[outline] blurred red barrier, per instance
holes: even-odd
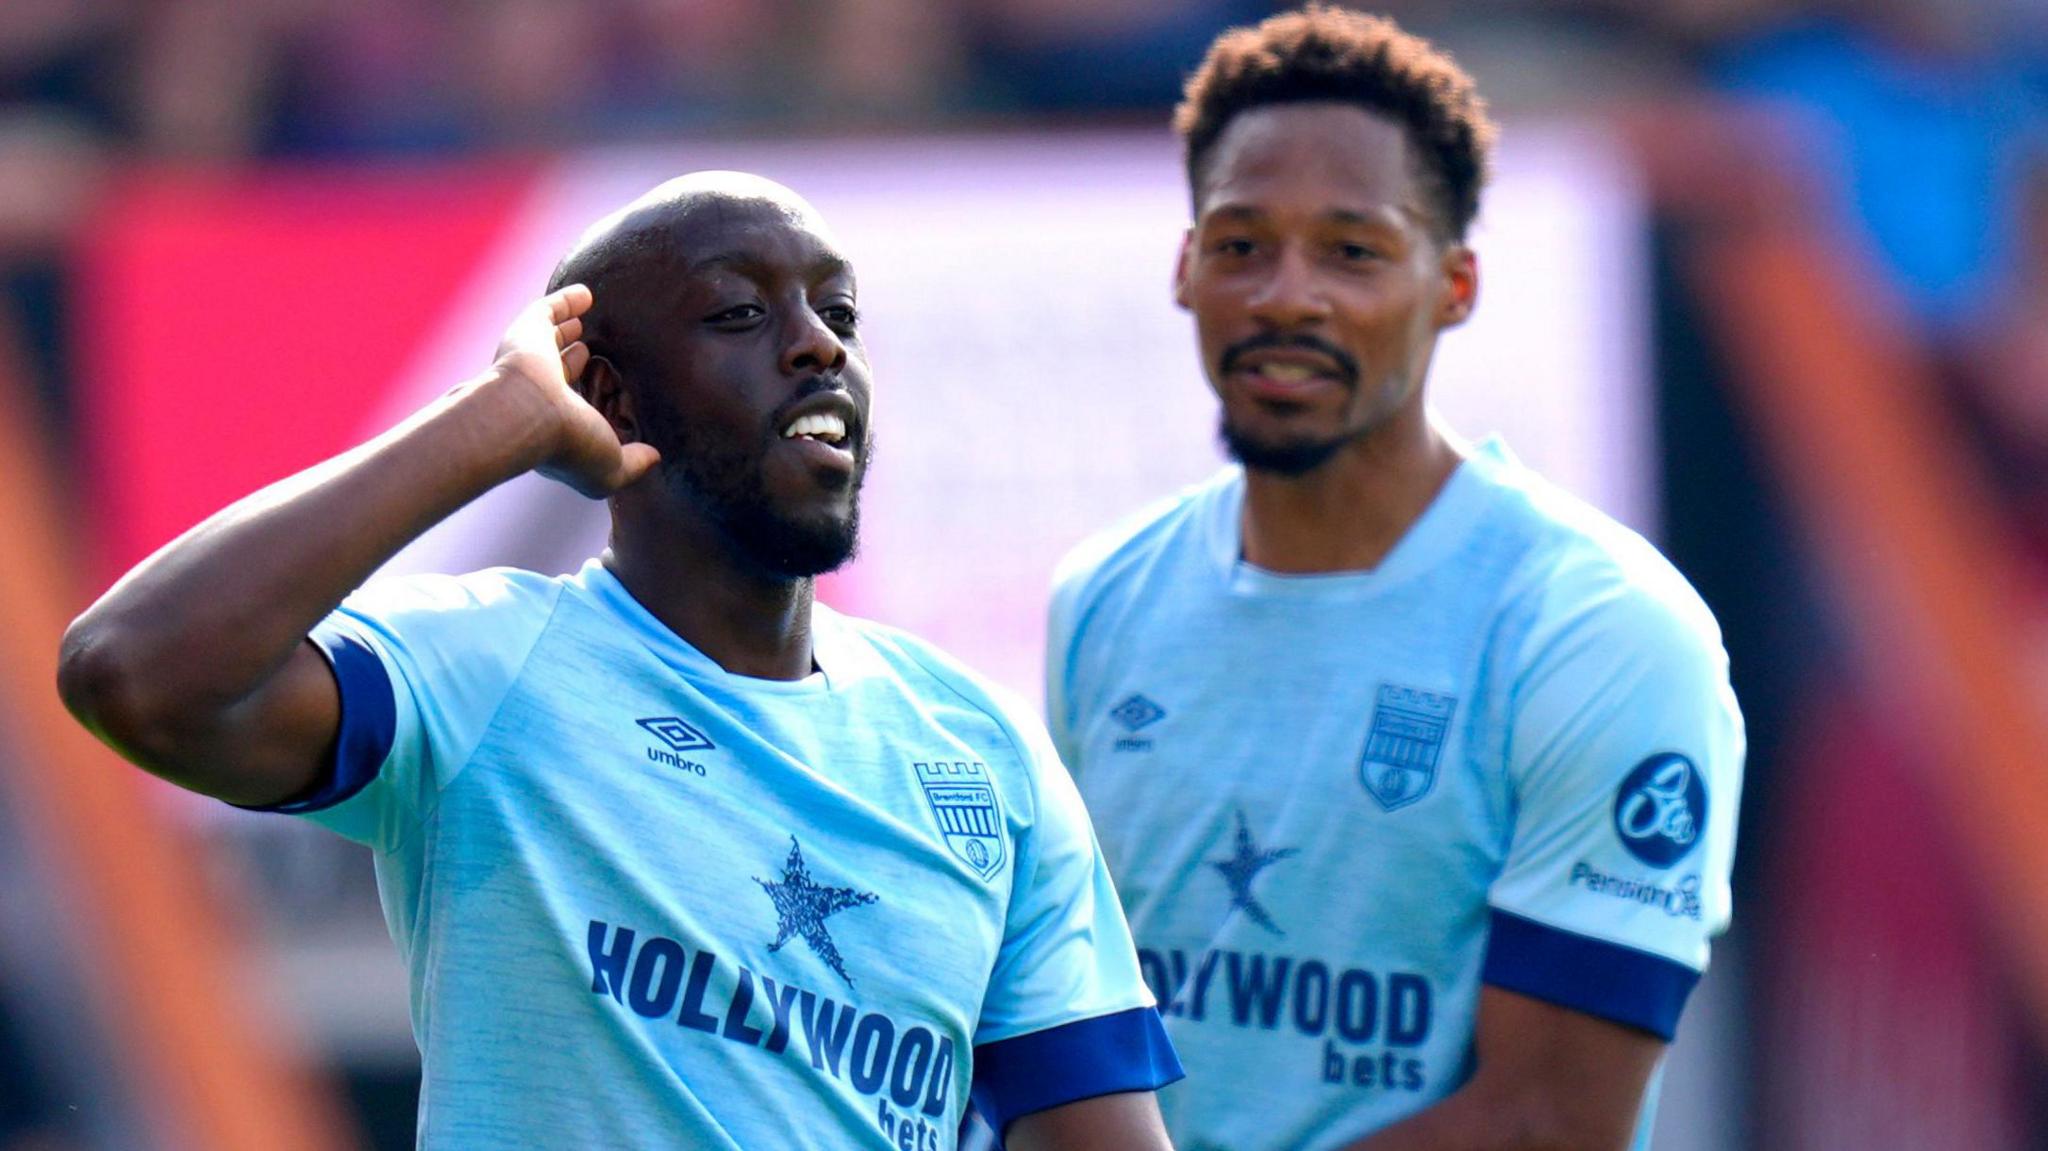
[[[94,506],[105,535],[99,575],[104,583],[227,502],[355,445],[369,416],[388,401],[390,382],[420,341],[444,323],[442,312],[531,189],[527,167],[475,164],[409,169],[316,168],[233,175],[141,173],[111,195],[86,252],[78,321],[82,375],[80,433],[95,464]],[[487,364],[491,348],[481,347],[475,362]]]

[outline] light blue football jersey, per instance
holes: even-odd
[[[1079,781],[1188,1078],[1159,1096],[1180,1151],[1335,1149],[1443,1098],[1470,1077],[1479,986],[1491,984],[1668,1037],[1726,921],[1744,738],[1715,621],[1684,579],[1642,538],[1532,475],[1492,441],[1471,452],[1394,550],[1371,572],[1285,577],[1239,559],[1244,475],[1236,468],[1077,550],[1058,575],[1051,621],[1048,707],[1055,741]],[[1652,1108],[1646,1105],[1636,1144],[1646,1146]]]
[[[424,1062],[418,1145],[430,1148],[950,1148],[971,1094],[997,1120],[1100,1093],[1156,1087],[1178,1075],[1083,808],[1038,723],[918,640],[817,607],[813,620],[817,673],[796,683],[731,676],[652,617],[599,562],[568,578],[504,570],[391,580],[356,593],[314,633],[342,685],[343,721],[335,774],[322,793],[287,807],[373,848],[387,922],[411,977],[412,1022]]]

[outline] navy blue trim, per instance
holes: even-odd
[[[975,1047],[972,1102],[994,1130],[1001,1134],[1018,1117],[1062,1105],[1112,1093],[1156,1089],[1183,1078],[1185,1074],[1155,1008],[1144,1007],[1087,1019]]]
[[[1487,984],[1651,1032],[1668,1042],[1672,1039],[1684,1004],[1701,975],[1685,964],[1629,947],[1563,930],[1495,909],[1481,978]]]
[[[252,807],[248,810],[302,815],[333,807],[353,797],[377,777],[395,741],[396,715],[393,685],[381,659],[366,643],[337,629],[324,628],[309,637],[326,658],[334,674],[340,697],[340,717],[333,760],[324,765],[321,779],[311,791],[277,804]]]

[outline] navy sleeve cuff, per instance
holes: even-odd
[[[334,629],[323,628],[310,637],[332,667],[340,697],[340,718],[333,760],[326,765],[321,780],[311,791],[278,804],[252,807],[248,810],[306,815],[337,805],[356,795],[376,777],[395,742],[396,712],[392,683],[380,657],[361,640]]]
[[[972,1094],[975,1106],[998,1134],[1020,1116],[1107,1094],[1157,1089],[1185,1076],[1155,1008],[1144,1007],[1083,1020],[976,1047]]]
[[[1484,983],[1653,1033],[1668,1042],[1673,1038],[1682,1007],[1701,974],[1681,963],[1637,949],[1558,929],[1496,909],[1491,916],[1491,931],[1482,976]]]

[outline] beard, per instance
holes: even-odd
[[[792,515],[776,504],[762,476],[762,451],[698,433],[663,412],[651,421],[649,441],[661,452],[661,482],[674,495],[701,508],[737,554],[749,567],[778,580],[801,580],[834,571],[853,559],[858,549],[859,493],[872,451],[872,438],[865,436],[857,454],[858,463],[849,483],[853,490],[845,514]]]
[[[1259,471],[1289,478],[1305,475],[1320,467],[1345,447],[1364,435],[1364,431],[1321,439],[1261,440],[1235,426],[1226,415],[1221,418],[1218,435],[1229,457],[1251,471]]]
[[[1219,437],[1229,457],[1247,469],[1292,478],[1314,471],[1351,443],[1363,437],[1370,429],[1348,431],[1325,437],[1260,438],[1232,422],[1226,407],[1219,420]],[[1214,378],[1220,380],[1229,375],[1246,355],[1260,350],[1293,348],[1306,349],[1328,358],[1335,367],[1342,384],[1355,395],[1359,386],[1360,368],[1357,359],[1337,345],[1313,335],[1290,335],[1263,333],[1230,345],[1221,356]]]

